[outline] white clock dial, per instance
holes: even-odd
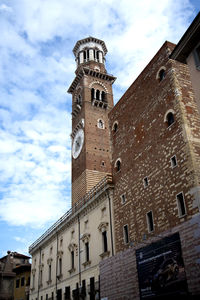
[[[72,150],[72,155],[75,160],[79,155],[82,149],[84,140],[84,133],[83,129],[79,129],[76,134],[73,141]]]

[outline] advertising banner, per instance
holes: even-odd
[[[181,294],[183,295],[187,293],[187,285],[181,248],[181,244],[180,240],[179,233],[174,234],[137,250],[136,251],[136,255],[138,275],[139,282],[140,296],[141,299],[148,299],[160,296],[168,295],[173,294]]]

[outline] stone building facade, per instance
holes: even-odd
[[[30,266],[29,261],[29,257],[19,253],[15,252],[7,251],[7,255],[1,258],[0,259],[0,299],[3,300],[13,300],[15,295],[14,292],[15,283],[16,275],[15,269],[20,266],[25,264]]]
[[[200,45],[199,35],[200,13],[193,22],[177,45],[166,41],[158,52],[113,108],[112,85],[116,78],[106,72],[105,57],[107,50],[104,41],[91,37],[78,41],[73,50],[77,62],[76,76],[68,91],[72,96],[72,208],[29,248],[33,261],[31,283],[31,300],[56,299],[107,299],[111,300],[146,299],[167,299],[171,296],[175,296],[179,299],[191,299],[200,295],[200,264],[199,260],[200,250],[200,151],[199,78]]]

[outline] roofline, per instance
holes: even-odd
[[[114,187],[113,186],[112,175],[108,173],[99,183],[95,186],[81,199],[68,211],[41,236],[29,247],[29,253],[31,254],[33,253],[44,244],[49,237],[55,236],[61,229],[78,215],[87,207],[92,203],[103,193],[107,190]]]
[[[177,60],[184,63],[186,62],[186,59],[190,52],[194,49],[197,36],[198,38],[200,34],[200,12],[199,12],[180,40],[172,52],[170,56],[170,58]]]
[[[106,55],[108,51],[107,52],[107,48],[104,41],[96,38],[94,37],[89,36],[89,37],[82,39],[76,42],[75,47],[74,45],[73,52],[76,57],[76,53],[80,45],[81,45],[87,42],[95,42],[101,45],[104,51],[105,55]]]

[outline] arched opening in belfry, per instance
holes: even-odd
[[[106,94],[103,90],[102,93],[102,97],[101,97],[103,102],[106,102]]]
[[[91,100],[93,101],[95,97],[95,91],[93,87],[91,90]]]
[[[100,91],[98,90],[96,90],[96,100],[100,100]]]

